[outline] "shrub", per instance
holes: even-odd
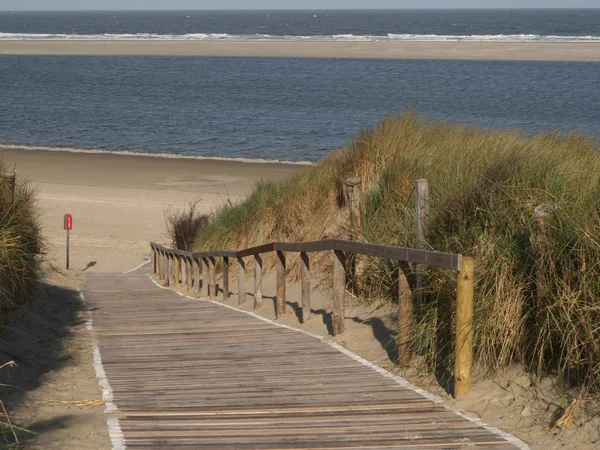
[[[183,209],[175,210],[172,209],[167,211],[165,216],[167,233],[176,249],[190,251],[198,233],[209,222],[209,215],[203,214],[199,211],[199,199],[188,203]]]

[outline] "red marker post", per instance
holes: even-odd
[[[71,214],[65,214],[64,219],[64,228],[66,231],[66,267],[67,271],[69,269],[70,249],[70,231],[72,230],[73,224],[73,219]]]

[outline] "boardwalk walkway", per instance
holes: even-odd
[[[109,414],[116,449],[120,433],[114,426],[117,418],[127,448],[166,448],[185,446],[192,448],[237,449],[464,448],[516,448],[501,437],[447,410],[313,337],[271,324],[251,316],[211,302],[187,298],[172,291],[159,288],[143,272],[109,275],[96,274],[91,277],[84,291],[86,300],[93,310],[93,329],[98,339],[103,369],[110,384],[115,410]]]

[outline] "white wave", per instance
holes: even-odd
[[[227,161],[247,163],[272,164],[284,164],[312,166],[315,163],[308,161],[296,161],[278,160],[243,158],[212,156],[206,156],[184,155],[168,153],[153,153],[125,151],[114,151],[91,149],[70,148],[37,146],[30,146],[6,144],[0,144],[0,149],[11,150],[38,151],[44,151],[93,154],[102,154],[158,158],[196,160],[219,161]]]
[[[301,36],[293,35],[278,35],[258,34],[244,35],[221,33],[162,34],[153,33],[115,34],[108,33],[100,34],[45,34],[23,33],[0,33],[0,40],[111,40],[115,41],[124,40],[196,41],[217,40],[294,41],[373,41],[377,42],[412,41],[443,41],[506,42],[600,42],[600,36],[568,36],[527,34],[465,35],[408,34],[396,34],[390,33],[384,36],[345,34]]]

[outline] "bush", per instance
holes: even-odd
[[[37,216],[35,191],[25,184],[17,180],[14,190],[3,175],[0,179],[0,318],[4,324],[11,311],[21,306],[30,300],[38,282],[38,256],[41,252],[42,244],[41,232]],[[6,168],[4,162],[0,161],[0,175],[5,173]]]
[[[199,210],[199,200],[188,202],[187,206],[180,210],[167,210],[165,217],[168,237],[172,240],[174,247],[181,250],[190,251],[198,233],[201,229],[207,225],[210,217],[206,214],[202,214]]]
[[[533,135],[511,130],[490,131],[427,120],[408,113],[398,117],[387,117],[373,129],[362,133],[343,150],[335,152],[318,164],[283,182],[259,184],[248,200],[232,207],[227,205],[198,236],[195,249],[241,248],[274,240],[297,241],[349,236],[347,212],[339,182],[353,175],[362,179],[366,208],[364,236],[369,242],[414,247],[416,243],[412,196],[415,179],[429,179],[431,208],[427,244],[429,249],[466,254],[476,258],[475,315],[475,357],[482,366],[494,370],[519,361],[540,374],[555,370],[565,381],[600,387],[600,208],[600,150],[597,141],[575,133],[567,136],[551,133]],[[444,345],[450,341],[456,275],[449,271],[429,269],[423,275],[424,294],[415,312],[414,348],[435,370],[440,363],[439,355],[453,355]],[[394,292],[396,266],[387,262],[369,258],[361,282],[366,300]],[[535,239],[533,209],[544,202],[556,204],[556,210],[549,219],[547,236],[541,242]],[[331,257],[315,255],[315,267],[327,268]],[[543,296],[536,296],[536,282],[541,280],[544,286]]]

